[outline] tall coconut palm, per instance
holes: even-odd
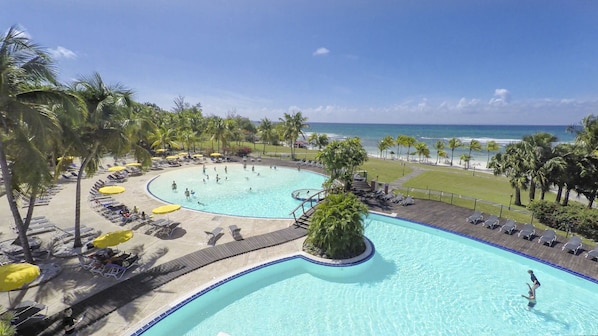
[[[415,150],[418,155],[418,161],[420,162],[422,161],[422,157],[427,158],[429,158],[430,151],[426,143],[422,142],[419,142],[414,145]]]
[[[527,169],[524,164],[525,152],[521,143],[508,144],[504,153],[498,153],[492,157],[488,167],[493,170],[494,175],[504,175],[508,178],[511,185],[515,191],[514,205],[522,206],[521,197],[521,191],[527,189],[529,181],[527,173]]]
[[[43,188],[43,183],[48,180],[49,168],[45,161],[45,142],[50,137],[60,133],[55,111],[51,106],[52,102],[60,102],[66,107],[69,102],[68,96],[56,86],[55,76],[52,62],[47,54],[16,27],[12,26],[0,39],[0,167],[7,199],[23,248],[25,261],[33,263],[26,234],[27,226],[32,212],[31,208],[24,223],[16,202],[15,191],[21,190],[21,184],[28,184],[33,196]],[[22,157],[26,153],[26,158]]]
[[[439,140],[435,143],[434,148],[435,150],[436,148],[437,154],[436,164],[440,163],[439,162],[439,158],[441,153],[444,153],[445,143],[443,140]]]
[[[413,153],[410,153],[410,148],[416,144],[417,142],[416,138],[411,136],[405,136],[402,140],[402,146],[407,147],[407,161],[411,160],[409,158],[409,156]]]
[[[450,165],[453,166],[453,162],[454,154],[455,149],[459,148],[463,146],[463,144],[460,139],[456,138],[451,138],[448,142],[448,146],[450,150],[451,148],[451,158]]]
[[[273,140],[277,138],[277,137],[273,123],[267,118],[263,118],[260,122],[260,124],[258,128],[258,130],[261,140],[263,144],[263,149],[262,154],[265,155],[266,142],[267,143],[272,143]]]
[[[157,127],[154,131],[149,134],[148,138],[150,142],[150,148],[154,150],[161,149],[165,151],[169,149],[179,149],[179,146],[177,142],[177,137],[176,130],[165,126],[160,126],[162,127]]]
[[[382,156],[383,152],[388,150],[394,143],[394,139],[390,136],[387,136],[378,142],[378,148],[380,152],[380,158],[382,158]],[[385,157],[383,158],[386,158],[386,154]]]
[[[486,165],[487,167],[490,160],[490,153],[498,151],[500,148],[500,147],[496,141],[492,140],[491,140],[487,142],[485,148],[487,152],[487,165]]]
[[[469,169],[470,167],[470,162],[472,158],[472,151],[481,151],[482,149],[481,143],[477,140],[473,139],[467,144],[468,152],[468,158],[466,167]]]
[[[131,123],[130,111],[132,91],[119,84],[107,85],[97,72],[89,76],[84,76],[73,83],[72,89],[83,101],[85,105],[83,113],[84,119],[77,125],[69,142],[73,149],[72,153],[82,158],[76,185],[75,216],[75,231],[74,248],[81,247],[80,222],[81,180],[84,172],[91,176],[95,172],[103,155],[107,153],[118,155],[124,155],[124,151],[130,146],[127,136],[127,128]]]
[[[535,134],[523,137],[521,144],[521,147],[525,154],[523,159],[524,164],[527,169],[527,173],[530,181],[529,196],[530,201],[535,199],[536,186],[541,184],[540,168],[553,156],[552,151],[551,144],[557,141],[557,138],[553,135],[545,132],[541,132]]]
[[[288,141],[291,149],[291,159],[295,161],[295,147],[297,139],[301,136],[305,139],[304,129],[309,128],[309,124],[306,124],[307,118],[302,116],[301,112],[297,111],[292,114],[284,113],[284,118],[279,118],[282,124],[283,135],[284,139]]]

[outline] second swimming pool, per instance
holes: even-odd
[[[333,267],[318,265],[297,257],[274,262],[200,292],[188,302],[172,309],[167,316],[142,334],[146,336],[161,335],[217,335],[220,331],[232,335],[494,335],[559,335],[598,334],[598,323],[595,318],[595,304],[598,300],[598,284],[583,279],[538,262],[488,245],[418,224],[371,214],[367,220],[366,235],[375,245],[376,253],[372,259],[355,267]],[[527,294],[526,282],[530,281],[527,272],[531,267],[543,284],[538,290],[538,304],[530,311],[522,294]]]

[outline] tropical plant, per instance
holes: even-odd
[[[26,232],[33,211],[31,206],[24,222],[17,204],[16,194],[25,191],[29,193],[29,198],[33,199],[52,181],[46,155],[56,142],[48,140],[54,137],[58,137],[61,131],[56,114],[57,110],[71,111],[72,96],[57,86],[52,63],[47,53],[34,43],[14,25],[0,38],[0,167],[3,178],[4,188],[26,261],[33,263]]]
[[[456,138],[451,138],[448,142],[448,146],[451,150],[451,158],[450,165],[453,166],[454,151],[458,148],[463,146],[463,144],[460,139]]]
[[[467,147],[469,151],[467,156],[468,158],[466,161],[466,168],[469,169],[470,167],[470,162],[472,158],[472,151],[481,151],[482,149],[481,143],[477,140],[473,139],[467,144]]]
[[[490,160],[490,152],[495,152],[499,150],[500,148],[500,147],[496,141],[492,140],[491,140],[487,142],[485,148],[487,152],[488,156],[487,157],[487,165],[486,165],[487,167]]]
[[[329,139],[327,134],[323,133],[324,134],[319,134],[314,132],[309,136],[308,141],[310,144],[314,145],[320,150],[324,147],[329,144]]]
[[[322,150],[316,154],[316,159],[324,165],[325,170],[329,173],[330,177],[329,181],[331,183],[337,179],[343,181],[344,185],[345,191],[350,191],[352,184],[354,175],[356,168],[363,164],[368,158],[367,153],[361,144],[360,138],[350,138],[342,141],[334,140]]]
[[[73,83],[72,90],[84,103],[84,107],[81,112],[83,117],[81,121],[73,125],[73,132],[69,132],[67,138],[68,154],[79,156],[81,160],[76,185],[75,214],[75,235],[74,244],[75,248],[82,246],[80,231],[81,181],[84,172],[92,176],[97,170],[100,161],[104,154],[111,153],[117,156],[124,155],[131,147],[131,141],[127,136],[128,128],[132,124],[131,111],[131,99],[132,91],[119,84],[107,85],[97,72],[88,77],[82,77]]]
[[[176,140],[178,139],[175,129],[164,126],[161,126],[154,129],[154,131],[149,134],[148,138],[150,142],[150,147],[153,151],[160,149],[164,151],[167,151],[171,149],[179,149],[179,145]]]
[[[360,201],[355,195],[349,193],[347,194],[329,194],[324,201],[319,203],[310,219],[310,223],[306,240],[306,245],[310,245],[317,249],[322,256],[333,259],[345,259],[354,257],[359,255],[365,251],[364,234],[364,226],[363,221],[368,212],[367,206]]]
[[[266,143],[270,143],[271,144],[276,138],[277,140],[277,136],[273,123],[267,118],[265,118],[260,121],[260,126],[259,124],[258,130],[261,140],[263,144],[263,149],[262,154],[266,155],[265,154]]]
[[[284,139],[289,142],[289,145],[291,149],[291,160],[295,160],[296,157],[295,152],[295,148],[297,139],[301,136],[305,139],[305,135],[303,129],[309,128],[309,125],[305,123],[307,120],[307,118],[302,116],[301,112],[297,111],[292,114],[284,113],[284,117],[279,119],[281,122],[282,132],[281,134]]]
[[[436,149],[437,155],[436,164],[440,163],[439,162],[439,158],[441,157],[441,153],[445,153],[444,150],[445,146],[445,142],[442,140],[437,140],[437,141],[434,146],[435,151]]]
[[[410,160],[409,155],[412,155],[412,153],[410,153],[410,148],[416,144],[417,142],[416,138],[411,136],[403,136],[401,139],[401,145],[405,147],[407,147],[407,161],[409,161]]]
[[[514,205],[521,206],[521,190],[526,190],[528,186],[529,180],[527,173],[527,170],[524,164],[525,152],[521,143],[514,143],[506,146],[504,153],[498,153],[492,157],[488,165],[495,175],[504,175],[508,178],[511,185],[515,191]]]
[[[389,136],[387,136],[378,142],[378,148],[380,152],[380,158],[382,158],[382,156],[383,152],[388,150],[394,143],[394,141],[393,137]],[[386,155],[383,157],[386,158]]]
[[[420,162],[422,161],[422,157],[427,158],[431,157],[430,156],[430,151],[426,143],[422,142],[419,142],[414,145],[415,150],[415,154],[416,152],[418,156],[418,161]]]

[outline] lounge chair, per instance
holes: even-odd
[[[123,277],[127,270],[128,270],[135,265],[138,265],[138,261],[139,259],[138,255],[130,256],[122,262],[122,265],[113,264],[109,264],[105,265],[104,270],[102,275],[107,278],[109,277],[113,277],[117,280],[119,280]]]
[[[484,221],[484,226],[488,228],[493,229],[497,226],[499,225],[499,220],[497,216],[495,215],[491,215],[489,218]]]
[[[212,231],[204,231],[208,237],[207,245],[214,245],[218,239],[222,234],[223,229],[221,227],[217,227]]]
[[[524,224],[518,235],[518,237],[522,237],[529,240],[532,240],[535,234],[535,227],[531,224]]]
[[[239,228],[235,225],[230,225],[229,228],[231,234],[236,241],[244,240],[240,233],[241,229],[242,228]]]
[[[563,245],[562,250],[567,252],[572,251],[575,256],[579,250],[583,246],[581,238],[576,236],[573,236]]]
[[[595,246],[597,247],[592,250],[587,252],[585,257],[587,258],[594,259],[598,259],[598,244]]]
[[[515,220],[510,219],[508,220],[507,220],[505,224],[501,227],[500,231],[510,234],[512,234],[515,229],[516,229],[516,225],[514,221]]]
[[[181,223],[179,222],[172,222],[167,225],[160,228],[155,234],[158,235],[164,236],[171,237],[173,233],[178,227]]]
[[[483,221],[483,216],[481,212],[479,211],[474,211],[474,213],[470,216],[466,218],[467,223],[476,224]]]
[[[43,320],[46,316],[48,307],[46,305],[42,304],[32,301],[23,301],[12,310],[14,316],[10,323],[17,329],[22,328],[30,323]],[[46,313],[42,313],[43,310]]]
[[[407,196],[407,197],[399,203],[403,206],[405,206],[415,204],[414,200],[412,196]]]
[[[556,232],[553,230],[546,230],[540,237],[538,241],[538,243],[548,244],[548,246],[552,247],[553,243],[556,241],[557,235],[556,237]]]

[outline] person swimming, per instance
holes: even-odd
[[[531,286],[528,283],[527,285],[529,290],[528,291],[528,296],[522,295],[520,295],[528,300],[528,309],[530,309],[534,307],[537,303],[536,295],[535,293],[535,289]]]

